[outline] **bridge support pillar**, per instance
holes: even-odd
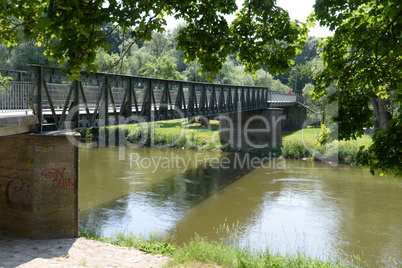
[[[284,131],[294,131],[299,130],[304,128],[304,123],[306,122],[307,118],[307,109],[301,106],[291,106],[289,107],[285,107],[284,110],[284,114],[285,118],[282,124],[283,130]]]
[[[0,151],[1,155],[0,166],[0,230],[17,235],[35,239],[78,237],[78,147],[74,145],[79,137],[79,133],[57,131],[39,134],[22,134],[0,137]]]
[[[277,108],[266,109],[247,111],[227,114],[219,116],[220,137],[221,141],[233,148],[253,148],[257,149],[272,148],[280,146],[282,142],[282,129],[283,109]]]

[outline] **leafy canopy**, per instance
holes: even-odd
[[[391,173],[402,176],[402,117],[401,113],[402,95],[402,1],[398,0],[316,0],[314,16],[315,20],[334,31],[334,35],[326,39],[322,56],[324,60],[325,67],[316,78],[318,86],[314,89],[317,98],[328,95],[329,102],[338,102],[339,114],[335,119],[338,123],[340,139],[353,139],[362,135],[365,128],[371,128],[374,124],[373,118],[375,110],[377,118],[383,119],[389,113],[390,101],[389,96],[393,96],[392,102],[397,104],[398,109],[393,118],[376,131],[371,147],[366,151],[361,150],[358,163],[369,166],[373,174],[377,170],[380,174]],[[337,91],[329,93],[325,90],[332,85],[336,85]],[[371,109],[371,103],[376,104],[376,109]]]
[[[229,54],[236,54],[241,62],[245,64],[248,71],[254,71],[264,66],[272,73],[282,72],[292,64],[291,60],[302,47],[307,34],[305,25],[296,21],[291,21],[286,11],[277,6],[275,0],[246,0],[242,9],[236,14],[236,18],[230,26],[223,15],[234,14],[237,9],[235,0],[108,0],[0,0],[0,42],[4,42],[8,45],[16,45],[23,37],[35,39],[37,44],[45,46],[45,54],[51,59],[55,59],[65,68],[72,79],[79,79],[79,74],[82,68],[92,71],[96,70],[95,60],[99,48],[106,50],[113,48],[108,42],[116,38],[111,38],[117,28],[124,35],[120,38],[130,38],[135,41],[151,39],[153,31],[162,32],[166,23],[165,15],[170,15],[177,19],[183,18],[187,26],[181,29],[177,37],[178,45],[183,51],[188,62],[197,58],[202,67],[202,73],[208,73],[212,77],[218,73]],[[109,28],[110,32],[102,31],[102,25],[114,25]]]

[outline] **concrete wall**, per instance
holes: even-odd
[[[35,239],[76,237],[78,233],[78,148],[70,141],[79,138],[79,134],[70,132],[51,132],[46,134],[20,134],[0,137],[0,230],[17,235]]]
[[[297,98],[297,96],[295,95],[288,95],[287,93],[283,94],[277,93],[271,93],[270,96],[270,101],[277,102],[296,102]]]
[[[22,133],[33,132],[36,128],[37,115],[28,115],[16,113],[0,113],[0,136],[13,135]]]
[[[306,122],[307,118],[307,109],[301,106],[290,106],[284,108],[283,114],[285,118],[282,123],[282,127],[283,131],[294,131],[299,130],[305,127],[303,124]]]
[[[220,139],[227,143],[232,147],[237,148],[256,148],[260,149],[265,148],[270,148],[280,146],[282,142],[282,117],[283,109],[275,108],[268,109],[247,111],[236,113],[232,113],[220,116],[219,120],[220,130]]]

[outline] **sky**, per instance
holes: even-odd
[[[288,10],[289,14],[292,19],[296,19],[300,21],[305,22],[307,17],[313,10],[313,6],[315,2],[315,0],[277,0],[277,5],[285,9],[286,10]],[[309,35],[317,37],[325,37],[333,34],[326,28],[320,27],[317,24],[316,27],[311,29]]]
[[[305,22],[308,15],[313,11],[313,6],[316,0],[277,0],[277,5],[283,8],[288,11],[291,19],[297,20],[296,19],[300,21]],[[321,27],[316,26],[315,28],[311,29],[309,35],[317,37],[325,37],[331,35],[331,33],[328,29]],[[168,29],[173,29],[180,22],[174,21],[171,17],[168,21]],[[238,7],[241,7],[243,0],[236,0]],[[228,16],[226,20],[232,20],[235,16]]]

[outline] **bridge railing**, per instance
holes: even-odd
[[[135,76],[101,73],[82,73],[81,81],[69,81],[60,68],[32,65],[36,79],[35,84],[34,105],[40,126],[49,123],[54,124],[57,129],[105,126],[130,122],[137,120],[143,122],[198,116],[210,116],[233,112],[266,108],[268,104],[269,89],[264,87],[225,85],[151,78]]]
[[[11,75],[14,79],[9,89],[4,89],[4,93],[0,95],[0,108],[2,112],[13,110],[24,111],[30,108],[37,117],[39,132],[49,125],[54,129],[107,126],[137,122],[144,122],[201,116],[209,116],[250,110],[263,109],[269,107],[281,107],[295,104],[299,96],[289,96],[270,91],[266,87],[227,85],[162,79],[105,73],[90,73],[82,72],[81,81],[69,81],[62,69],[37,65],[31,65],[33,73],[2,70],[2,75]]]
[[[32,89],[34,76],[31,72],[12,70],[0,69],[0,74],[4,77],[11,77],[11,81],[9,82],[7,86],[0,86],[0,113],[9,113],[32,112]]]
[[[31,82],[11,81],[8,85],[4,87],[0,87],[0,113],[32,112],[32,89],[33,83]]]

